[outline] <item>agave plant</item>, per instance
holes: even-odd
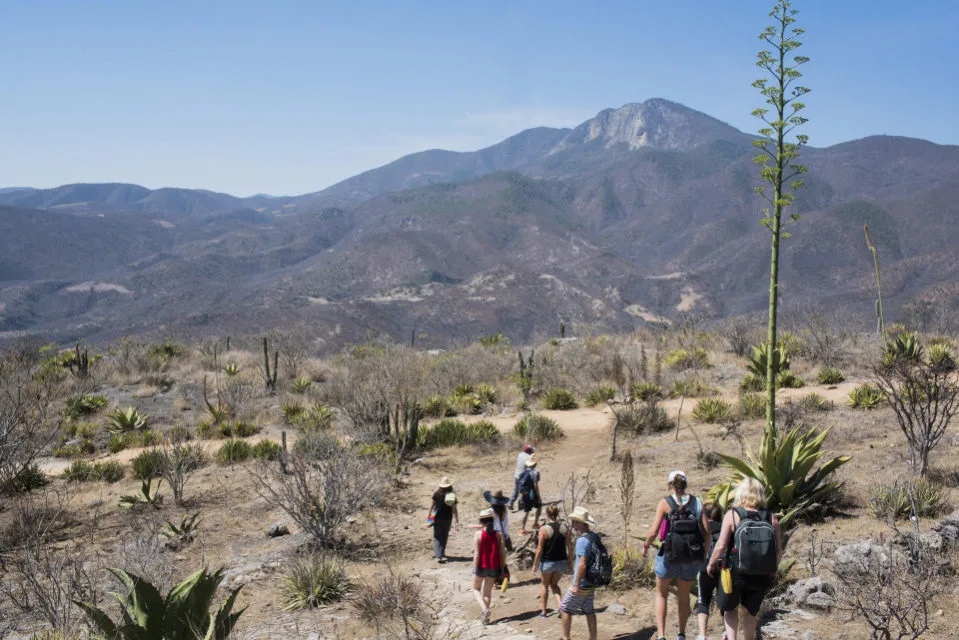
[[[883,365],[887,367],[892,367],[898,362],[902,361],[911,362],[917,362],[921,360],[923,356],[923,348],[915,333],[906,332],[902,332],[897,335],[893,341],[887,343],[884,350],[882,361]]]
[[[929,347],[928,352],[928,360],[931,368],[938,373],[950,373],[956,371],[957,367],[957,363],[955,355],[949,346],[944,344],[934,344]]]
[[[753,347],[753,354],[747,357],[748,363],[747,368],[750,373],[760,380],[765,380],[767,373],[767,367],[769,356],[769,345],[765,343],[757,347]],[[773,361],[773,372],[777,378],[784,371],[788,370],[791,364],[789,352],[785,349],[775,348],[772,353]]]
[[[237,376],[240,372],[239,366],[235,363],[230,362],[223,367],[223,371],[227,376],[232,377]]]
[[[187,543],[191,542],[195,539],[198,529],[198,520],[199,514],[198,512],[191,515],[187,513],[183,516],[179,525],[169,521],[166,522],[166,530],[161,534],[169,540],[176,540],[182,543]]]
[[[128,433],[141,430],[146,427],[148,420],[147,415],[136,408],[131,406],[123,410],[118,409],[109,415],[110,431],[114,433]]]
[[[299,395],[305,394],[309,390],[313,383],[311,379],[300,377],[292,382],[291,389],[291,393]]]
[[[223,579],[223,569],[211,572],[202,568],[175,585],[164,598],[154,585],[140,577],[117,568],[111,568],[110,572],[125,586],[127,592],[112,594],[120,605],[122,619],[115,622],[103,610],[89,603],[75,602],[89,618],[99,637],[111,640],[225,640],[230,637],[237,621],[245,609],[232,612],[240,587],[234,589],[218,608],[212,609],[214,596]]]
[[[162,480],[158,480],[155,489],[150,478],[142,481],[140,493],[129,495],[121,495],[119,501],[119,508],[124,509],[139,509],[143,507],[150,506],[159,509],[164,497],[159,495],[159,491]]]
[[[728,482],[713,487],[708,494],[708,499],[717,503],[725,509],[729,506],[738,483],[745,477],[753,478],[762,483],[766,491],[767,507],[779,514],[781,524],[784,528],[789,526],[792,520],[804,510],[841,487],[843,482],[828,480],[829,476],[852,458],[848,456],[835,457],[814,470],[815,465],[827,454],[821,446],[828,434],[828,429],[818,433],[815,429],[805,430],[801,427],[792,430],[780,440],[774,432],[765,430],[758,457],[747,447],[747,460],[720,454],[724,463],[735,471],[732,477]]]

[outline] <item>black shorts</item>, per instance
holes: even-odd
[[[477,568],[473,570],[474,576],[483,578],[487,577],[496,579],[497,580],[502,577],[502,569],[482,568]]]
[[[757,616],[767,593],[772,586],[773,580],[768,577],[763,576],[747,577],[734,578],[734,592],[732,602],[744,607],[753,617]],[[727,599],[727,604],[725,610],[730,610],[735,607]]]
[[[698,574],[697,593],[697,602],[696,613],[709,615],[711,605],[718,583],[718,577],[714,578],[704,569]]]

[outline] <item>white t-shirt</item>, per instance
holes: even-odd
[[[515,470],[514,475],[514,479],[519,479],[523,473],[526,469],[526,462],[532,455],[524,451],[517,455],[517,461]]]
[[[504,538],[509,538],[509,527],[508,512],[505,512],[501,521],[499,517],[494,510],[493,527],[495,531],[499,531],[503,534]]]

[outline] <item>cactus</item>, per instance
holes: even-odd
[[[84,349],[81,351],[79,343],[77,341],[74,356],[66,360],[66,365],[71,372],[75,377],[83,379],[89,376],[89,369],[90,361],[88,349]]]
[[[535,350],[531,350],[528,360],[525,360],[521,350],[518,352],[520,369],[516,381],[523,397],[524,406],[528,405],[530,395],[533,387],[534,365],[534,360]]]
[[[264,337],[263,341],[264,363],[264,376],[266,389],[270,394],[275,394],[277,385],[277,380],[278,358],[279,351],[274,351],[272,372],[271,373],[270,363],[268,343],[268,339]]]
[[[561,320],[560,325],[560,336],[561,338],[565,338],[566,328],[565,322]]]

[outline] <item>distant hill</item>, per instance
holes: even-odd
[[[769,235],[758,223],[761,204],[752,190],[759,183],[751,137],[706,115],[663,99],[603,111],[574,129],[531,129],[481,151],[462,153],[435,150],[414,154],[309,195],[284,198],[241,198],[205,191],[143,188],[132,185],[82,185],[0,194],[0,201],[16,204],[0,211],[0,331],[37,331],[64,340],[111,337],[124,330],[151,331],[175,316],[179,331],[200,334],[257,332],[265,327],[306,326],[329,348],[384,332],[404,341],[414,327],[438,346],[498,331],[518,340],[555,330],[559,323],[621,330],[672,319],[683,313],[720,317],[762,309],[768,295]],[[867,223],[879,249],[890,313],[916,296],[951,287],[959,278],[959,148],[904,138],[877,136],[820,149],[804,149],[801,159],[809,170],[794,209],[804,215],[782,247],[782,290],[791,302],[845,308],[871,323],[874,282],[862,228]]]

